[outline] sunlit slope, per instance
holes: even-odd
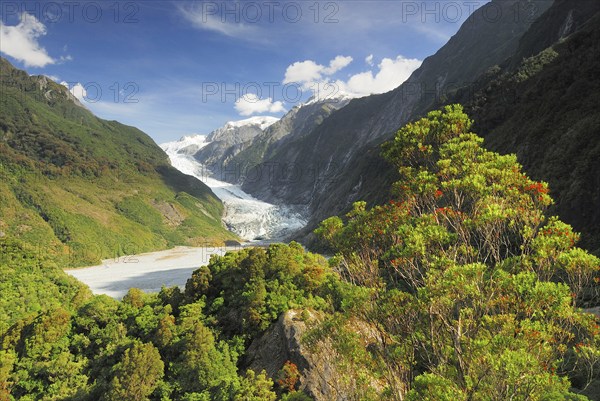
[[[171,167],[167,156],[148,136],[138,129],[98,118],[78,103],[64,87],[42,76],[32,76],[11,66],[5,59],[0,60],[0,235],[15,237],[38,247],[40,251],[69,264],[76,265],[96,262],[101,258],[165,248],[174,245],[195,245],[219,243],[234,237],[221,224],[222,205],[209,188],[195,178],[183,174]]]

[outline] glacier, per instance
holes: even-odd
[[[302,228],[307,224],[306,211],[284,205],[275,205],[257,199],[246,193],[237,185],[221,181],[211,177],[208,169],[192,156],[199,150],[210,143],[204,135],[183,136],[179,141],[170,142],[159,145],[169,156],[172,166],[183,173],[196,177],[208,186],[222,202],[225,209],[223,221],[227,227],[241,238],[248,241],[266,241],[270,242],[283,240]]]

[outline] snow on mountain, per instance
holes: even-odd
[[[309,105],[317,103],[327,102],[331,103],[340,102],[346,102],[351,100],[355,98],[364,97],[364,95],[353,94],[342,90],[338,90],[334,93],[318,93],[312,96],[304,103],[301,106]]]
[[[171,152],[187,154],[188,155],[192,155],[196,153],[201,149],[210,143],[205,135],[195,134],[196,135],[182,136],[179,140],[161,144],[162,149],[168,154]]]
[[[268,116],[254,116],[256,117],[251,117],[247,119],[236,121],[230,121],[225,124],[224,128],[237,128],[245,126],[249,126],[253,125],[258,126],[262,131],[268,127],[279,120],[279,118]]]
[[[169,142],[160,145],[170,158],[172,166],[184,173],[198,178],[212,189],[216,196],[220,198],[224,205],[225,209],[223,220],[230,230],[246,240],[280,240],[302,228],[306,223],[303,212],[286,206],[270,204],[256,199],[242,190],[240,186],[216,180],[210,176],[208,169],[194,158],[194,153],[210,144],[206,136],[197,135],[183,137],[178,141]]]
[[[228,146],[238,143],[245,142],[262,133],[267,128],[279,120],[278,118],[266,116],[257,116],[246,119],[237,121],[229,121],[223,126],[212,131],[207,137],[207,141],[214,142],[219,141]]]

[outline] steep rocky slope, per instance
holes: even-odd
[[[387,188],[395,179],[395,173],[380,156],[380,146],[399,126],[422,115],[429,110],[450,103],[463,103],[474,120],[476,132],[486,137],[487,147],[503,153],[516,153],[528,172],[536,179],[549,181],[556,204],[551,210],[583,233],[582,245],[596,252],[600,251],[600,196],[598,138],[599,118],[597,112],[600,70],[597,34],[599,23],[595,16],[600,9],[600,3],[592,0],[577,1],[558,0],[554,2],[495,1],[486,6],[491,8],[502,7],[504,19],[493,23],[482,16],[491,13],[485,6],[474,15],[444,47],[431,57],[400,87],[389,93],[357,99],[332,114],[313,130],[281,144],[274,153],[266,154],[256,171],[264,172],[243,183],[244,190],[269,201],[308,206],[311,220],[299,237],[304,237],[323,219],[331,215],[344,213],[354,201],[362,199],[372,204],[383,202],[390,196],[380,188]]]
[[[379,156],[378,144],[387,138],[404,123],[421,115],[447,94],[449,89],[463,86],[495,64],[499,64],[515,53],[521,38],[535,19],[550,7],[551,1],[502,1],[496,0],[483,6],[466,21],[455,36],[434,55],[426,59],[405,83],[391,92],[353,100],[346,106],[333,113],[312,131],[295,140],[291,140],[279,147],[276,153],[265,158],[259,168],[263,171],[268,171],[269,166],[277,166],[278,175],[262,174],[244,182],[243,189],[262,199],[277,202],[308,205],[311,212],[310,230],[319,221],[328,216],[341,213],[349,208],[352,202],[362,198],[373,202],[382,200],[386,194],[381,191],[382,185],[393,174]],[[494,20],[488,15],[499,15]]]
[[[548,181],[556,202],[551,211],[583,233],[582,245],[596,252],[600,251],[600,110],[600,21],[600,2],[558,0],[553,8],[541,18],[523,39],[516,55],[503,66],[493,69],[472,86],[460,92],[450,100],[464,103],[475,122],[475,129],[485,136],[488,148],[504,153],[516,153],[520,162],[534,179]],[[543,38],[552,38],[554,44],[548,48],[540,49],[541,33]],[[522,55],[534,55],[523,61]]]
[[[259,181],[262,175],[274,174],[275,166],[271,165],[261,168],[260,163],[276,154],[279,148],[292,141],[302,138],[323,122],[331,113],[343,107],[348,103],[349,99],[334,97],[322,100],[313,100],[293,108],[280,119],[276,119],[272,117],[255,117],[245,120],[229,122],[206,137],[206,141],[211,143],[194,154],[195,158],[207,167],[217,179],[231,183],[252,182]]]
[[[268,376],[276,379],[282,367],[287,362],[291,362],[299,369],[298,390],[310,395],[314,401],[341,401],[346,400],[349,392],[345,386],[343,374],[331,356],[336,353],[334,346],[327,341],[319,347],[312,347],[307,340],[307,335],[323,321],[324,317],[322,313],[313,311],[291,309],[279,316],[278,320],[274,323],[259,337],[254,340],[247,350],[243,364],[256,372],[265,371]],[[375,329],[365,322],[355,319],[352,323],[352,330],[359,334],[366,346],[375,342]],[[378,386],[377,378],[373,376],[369,378],[375,387],[384,387]]]
[[[221,171],[223,167],[230,163],[231,159],[251,145],[253,140],[279,119],[267,116],[265,117],[252,117],[245,120],[228,122],[223,126],[212,132],[207,136],[206,141],[210,143],[198,151],[194,156],[217,176],[221,175]]]

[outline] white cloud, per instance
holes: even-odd
[[[322,71],[325,67],[316,63],[311,60],[308,60],[300,62],[296,62],[291,65],[287,67],[284,78],[283,83],[286,84],[294,82],[311,82],[320,79]]]
[[[311,60],[307,60],[300,62],[296,62],[286,68],[283,84],[294,83],[309,84],[304,87],[308,87],[313,83],[320,80],[325,76],[329,76],[344,68],[352,62],[352,57],[339,55],[330,61],[328,68]]]
[[[384,58],[377,67],[377,71],[370,70],[352,75],[346,81],[332,78],[334,73],[345,67],[352,61],[351,57],[338,56],[331,61],[328,68],[311,60],[291,64],[286,70],[283,84],[298,83],[304,90],[311,90],[315,97],[321,99],[342,95],[357,97],[386,92],[399,86],[421,65],[422,61],[417,59],[409,59],[399,55],[395,59]],[[373,54],[365,58],[366,63],[373,67]]]
[[[331,75],[344,68],[348,65],[353,61],[353,58],[349,56],[343,56],[337,55],[334,59],[330,61],[329,67],[324,69],[323,72],[326,75]]]
[[[38,42],[38,38],[46,34],[46,28],[44,24],[39,21],[33,16],[23,12],[20,17],[20,22],[15,26],[10,26],[4,25],[0,20],[0,51],[22,62],[28,67],[43,67],[47,65],[56,63],[56,60],[49,56],[47,52]]]
[[[87,94],[87,92],[84,86],[80,83],[79,82],[71,86],[66,82],[64,81],[60,84],[64,86],[81,102],[85,102]]]
[[[353,75],[345,84],[345,90],[351,93],[362,96],[371,94],[387,92],[397,87],[407,80],[414,70],[415,70],[421,65],[422,61],[415,59],[407,59],[400,55],[394,59],[384,58],[378,66],[379,70],[375,75],[371,70]]]
[[[249,93],[237,99],[234,106],[240,115],[247,116],[257,113],[276,113],[285,111],[282,101],[277,101],[273,102],[272,98],[260,99],[256,94]]]
[[[252,25],[241,22],[235,22],[235,16],[230,16],[231,22],[226,18],[225,20],[217,14],[212,14],[212,8],[208,9],[198,9],[199,4],[203,7],[221,7],[215,3],[206,3],[198,2],[192,7],[184,8],[180,6],[180,11],[186,20],[192,23],[194,27],[204,30],[216,32],[229,37],[237,38],[247,40],[255,39],[259,32],[257,25]]]

